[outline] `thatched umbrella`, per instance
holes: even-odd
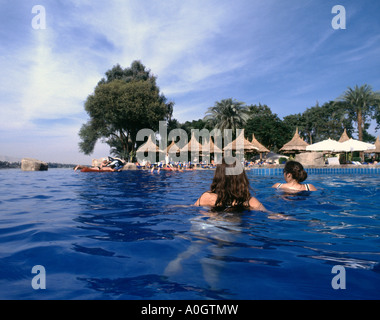
[[[209,139],[210,140],[204,140],[202,144],[202,155],[206,157],[205,158],[204,160],[209,160],[207,159],[209,155],[214,154],[214,157],[217,162],[221,156],[222,156],[223,151],[220,148],[215,145],[210,136]]]
[[[152,163],[156,162],[158,153],[163,153],[163,151],[159,149],[159,147],[152,141],[152,137],[150,136],[149,136],[147,141],[137,149],[136,154],[137,158],[139,162],[143,161],[147,161],[151,163]],[[143,154],[147,152],[149,156],[145,157]]]
[[[192,136],[188,144],[181,149],[182,152],[197,152],[201,153],[202,151],[202,146],[199,142],[195,137],[195,133],[193,131]]]
[[[375,143],[375,145],[376,149],[371,151],[373,152],[371,153],[380,153],[380,141],[378,136],[377,139]]]
[[[230,143],[225,147],[224,146],[224,150],[241,150],[242,147],[245,151],[255,151],[259,150],[259,148],[253,144],[244,137],[244,130],[242,130],[240,134],[234,141]]]
[[[137,151],[138,153],[151,152],[160,152],[162,153],[163,151],[159,149],[159,148],[152,140],[151,136],[149,136],[147,142],[140,146]]]
[[[223,153],[223,152],[220,148],[216,146],[210,137],[208,141],[207,140],[202,143],[202,147],[204,152],[215,153]]]
[[[338,141],[339,142],[344,142],[350,139],[346,131],[346,129],[344,129],[344,131],[341,137]]]
[[[257,147],[258,147],[258,151],[260,154],[260,161],[262,158],[262,154],[264,153],[268,153],[271,151],[264,146],[255,138],[254,134],[252,134],[252,138],[251,143]]]
[[[173,138],[172,141],[170,145],[164,150],[165,154],[174,153],[179,153],[180,151],[180,149],[175,143]]]
[[[378,136],[377,139],[374,145],[375,145],[375,149],[371,150],[363,151],[366,153],[376,153],[374,154],[379,155],[380,153],[380,141]]]
[[[279,151],[281,151],[285,153],[293,153],[302,151],[306,151],[306,148],[309,144],[306,142],[300,137],[298,132],[298,128],[297,127],[295,134],[292,139],[292,140],[285,144]]]
[[[374,145],[375,145],[375,149],[372,150],[368,150],[364,152],[366,153],[380,153],[380,141],[378,136],[377,139]]]

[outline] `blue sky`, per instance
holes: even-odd
[[[16,0],[10,1],[0,0],[0,71],[0,154],[16,157],[32,157],[47,161],[90,164],[91,159],[108,155],[108,147],[99,143],[92,156],[85,156],[78,151],[79,127],[89,119],[82,105],[106,71],[118,64],[128,68],[134,60],[139,60],[158,77],[158,85],[167,98],[175,102],[174,117],[181,122],[203,118],[205,111],[217,101],[231,97],[249,104],[266,104],[282,118],[287,115],[302,112],[318,103],[322,104],[338,97],[349,87],[366,83],[380,91],[380,1],[331,0],[229,0],[132,0],[128,1],[66,0],[44,1]],[[334,5],[343,5],[346,10],[346,30],[333,30],[331,23],[335,15],[331,12]],[[31,10],[36,5],[44,6],[46,13],[46,29],[35,30],[31,20],[37,16]]]

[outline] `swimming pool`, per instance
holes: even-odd
[[[331,175],[311,174],[308,180],[320,190],[311,194],[288,195],[269,187],[280,180],[281,176],[259,176],[248,170],[248,176],[256,196],[268,209],[292,218],[288,220],[271,220],[266,213],[250,211],[233,214],[215,214],[204,208],[192,206],[201,193],[209,188],[214,171],[160,172],[81,173],[66,169],[52,169],[46,172],[23,172],[19,170],[0,170],[0,177],[0,271],[0,299],[137,299],[141,300],[210,299],[380,299],[380,175],[357,174]],[[33,289],[32,280],[43,273],[32,273],[33,266],[43,266],[46,289]],[[334,289],[332,283],[339,276],[346,289]],[[332,273],[334,266],[339,266],[343,272]]]

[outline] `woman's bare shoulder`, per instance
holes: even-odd
[[[203,199],[215,199],[216,201],[217,196],[218,195],[209,191],[207,192],[205,192],[202,196]]]
[[[254,210],[259,210],[264,211],[266,210],[262,203],[260,201],[253,197],[252,196],[249,202],[250,208]]]
[[[200,196],[200,198],[196,201],[195,205],[202,206],[212,206],[215,204],[217,197],[217,195],[216,194],[209,191],[204,193]]]

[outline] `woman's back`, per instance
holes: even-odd
[[[311,184],[302,184],[302,182],[306,180],[308,176],[301,163],[294,161],[289,161],[285,164],[284,171],[284,178],[287,183],[276,183],[271,187],[278,189],[285,189],[291,192],[312,191],[318,190]]]
[[[216,202],[218,197],[217,194],[208,191],[204,193],[203,193],[200,198],[199,198],[195,204],[195,205],[200,206],[206,206],[215,207]],[[265,210],[264,206],[262,205],[260,201],[253,197],[252,196],[249,200],[243,207],[246,207],[247,209],[256,210]],[[232,203],[232,207],[237,205],[234,203]]]
[[[288,183],[277,183],[273,185],[273,188],[280,189],[285,189],[288,191],[298,192],[303,191],[316,191],[317,189],[311,184],[302,184],[292,185]]]

